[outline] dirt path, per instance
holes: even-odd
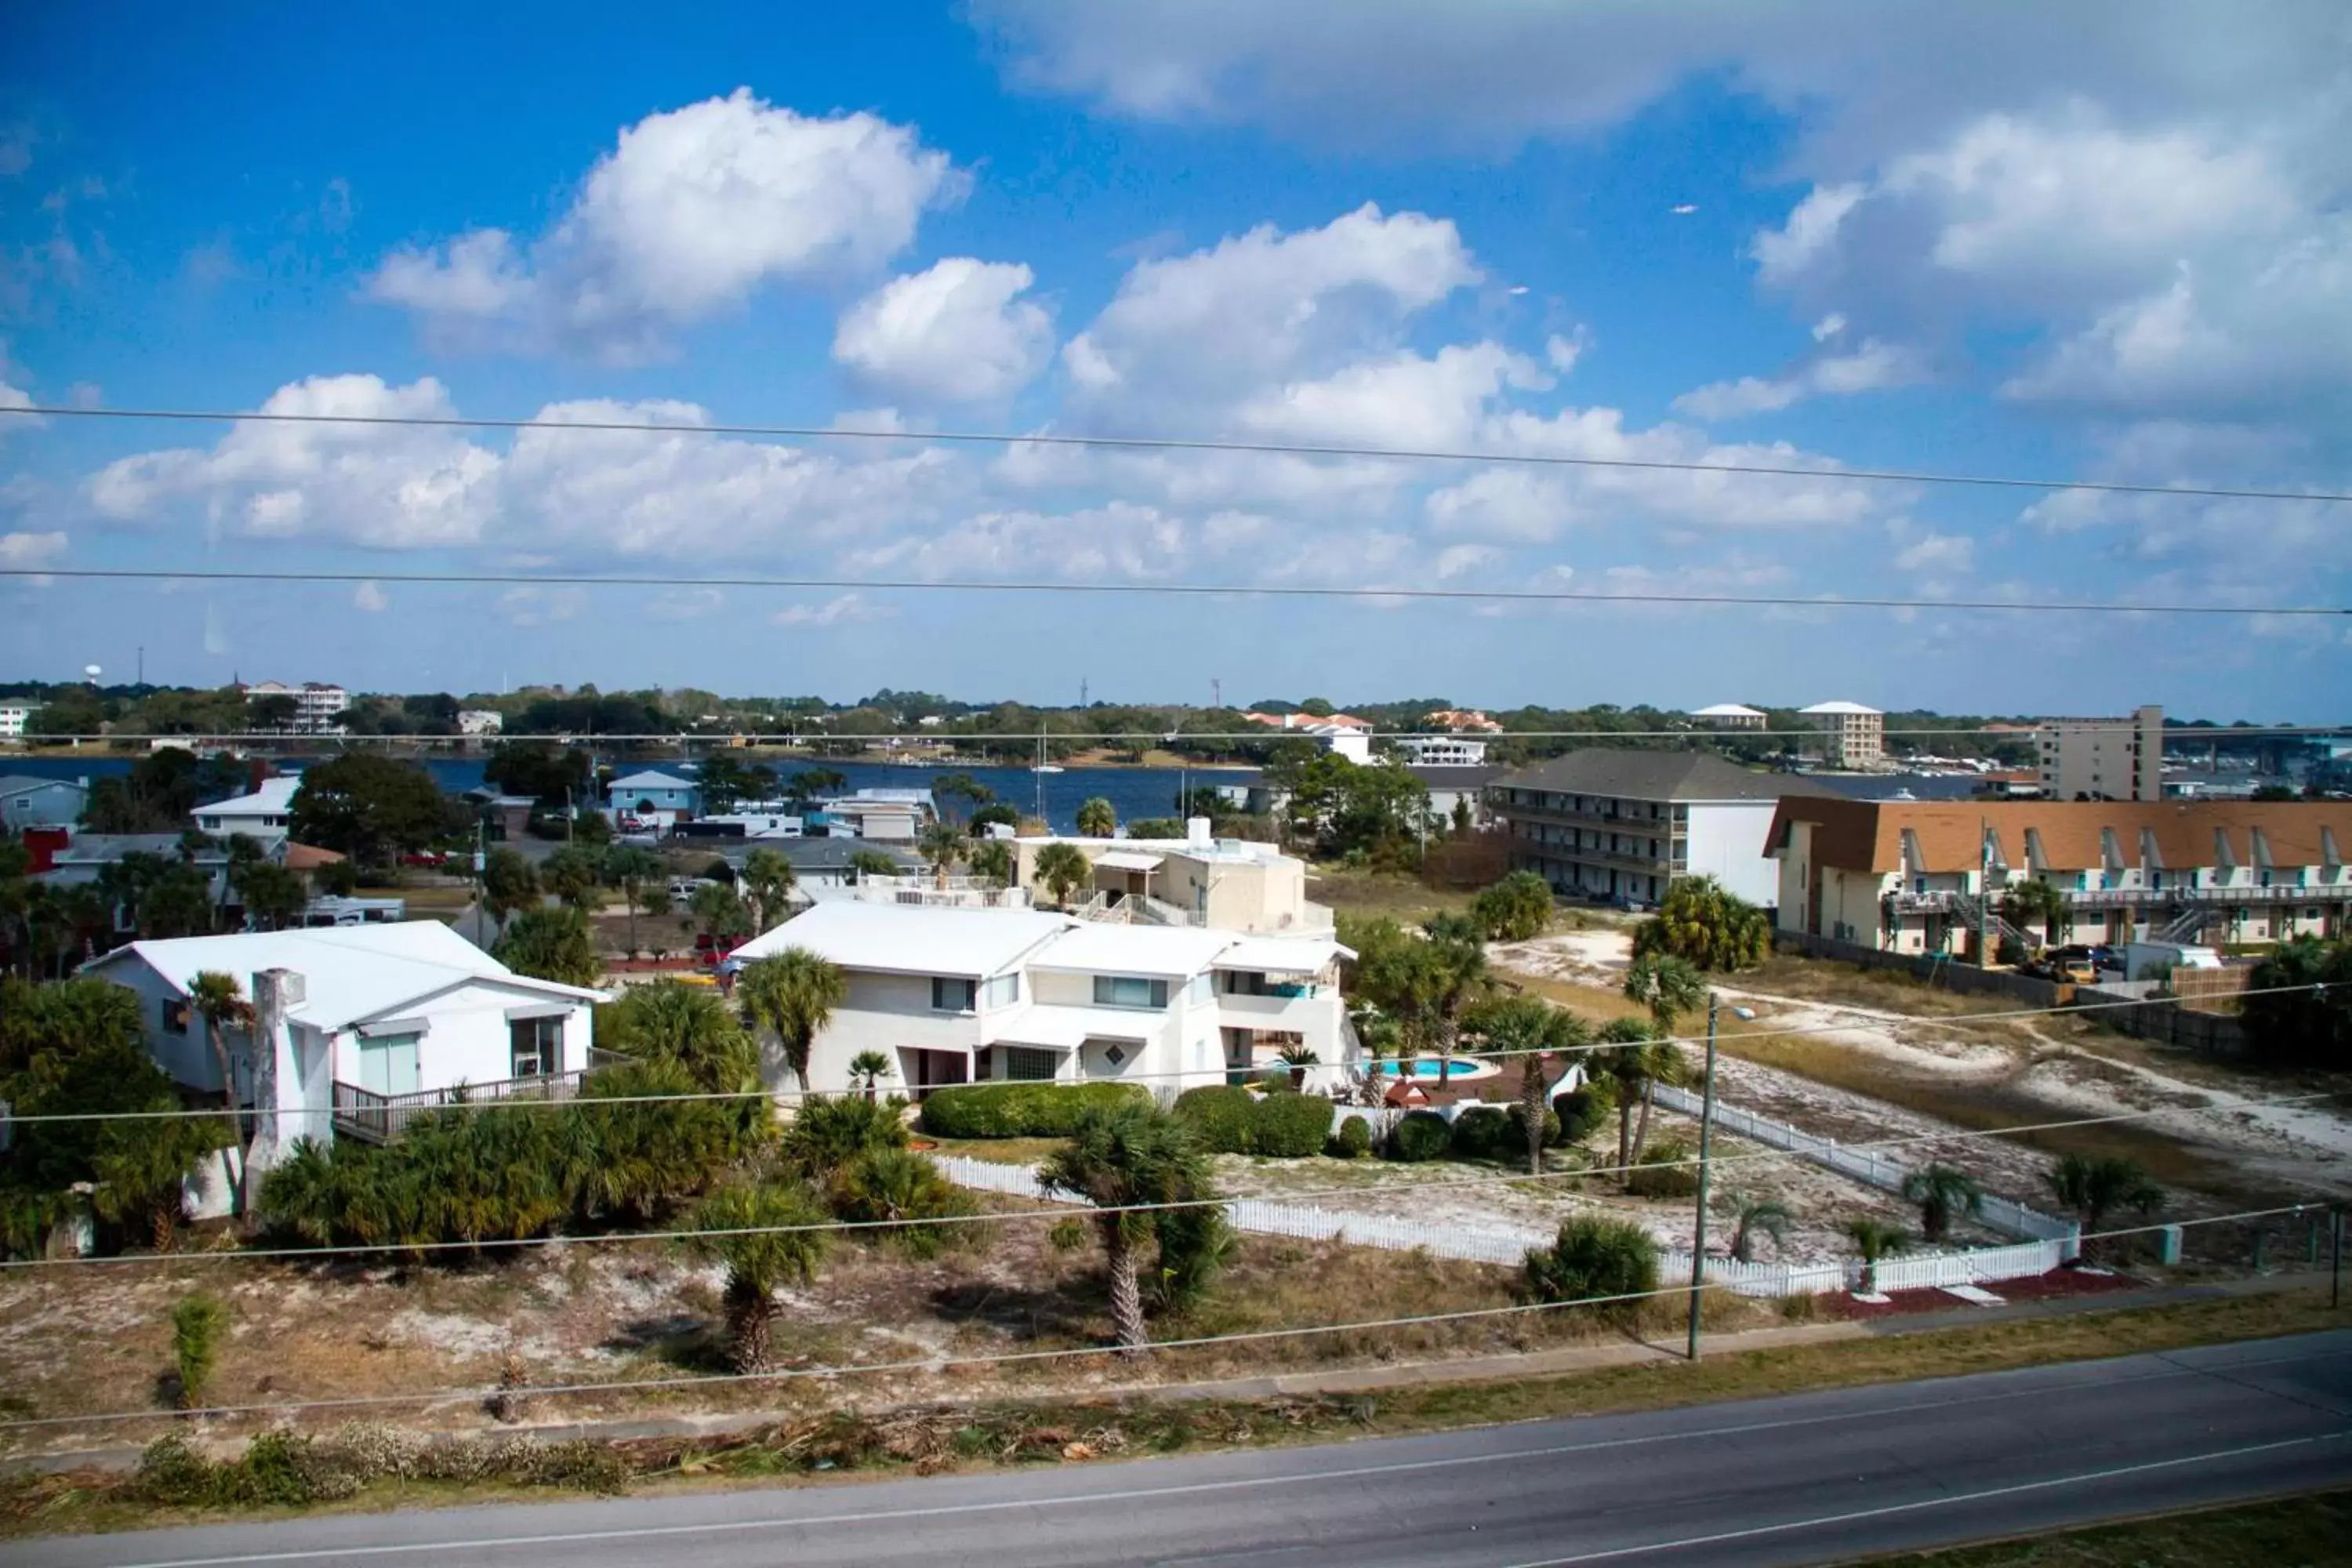
[[[1833,1077],[1850,1079],[1857,1058],[1884,1067],[1889,1079],[1932,1088],[1911,1098],[1931,1101],[1982,1094],[1984,1105],[2017,1109],[2019,1121],[2144,1113],[2134,1131],[2168,1139],[2257,1185],[2335,1194],[2352,1192],[2352,1120],[2321,1103],[2266,1104],[2293,1096],[2289,1086],[2246,1079],[2242,1087],[2194,1081],[2095,1047],[2105,1037],[2070,1021],[1975,1019],[1965,1014],[1931,1019],[1881,1006],[1791,996],[1748,985],[1719,985],[1725,999],[1756,1009],[1758,1031],[1773,1031],[1796,1071],[1738,1062],[1726,1080],[1734,1101],[1825,1136],[1883,1137],[1962,1128],[1885,1100],[1803,1075],[1802,1058],[1822,1047],[1843,1054]],[[1616,989],[1630,961],[1631,933],[1610,930],[1568,932],[1491,949],[1496,966],[1577,984]],[[2005,1140],[1978,1139],[1987,1182],[2030,1202],[2047,1158]]]

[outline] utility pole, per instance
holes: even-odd
[[[1987,819],[1979,815],[1979,942],[1978,963],[1980,970],[1990,970],[1993,955],[1990,945],[1991,849]]]
[[[1708,1001],[1706,1042],[1698,1159],[1697,1189],[1689,1292],[1686,1354],[1695,1363],[1700,1355],[1701,1314],[1711,1168],[1711,1138],[1716,1102],[1715,1092],[1720,997],[1710,990]],[[1756,1016],[1751,1009],[1736,1005],[1732,1010],[1735,1016],[1748,1021]]]

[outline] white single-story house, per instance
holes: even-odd
[[[1338,981],[1339,960],[1351,954],[1328,935],[1276,936],[1097,921],[1024,909],[982,909],[843,900],[824,902],[736,950],[730,967],[797,947],[824,957],[845,971],[848,994],[814,1041],[808,1089],[835,1093],[853,1088],[847,1064],[863,1050],[878,1050],[893,1062],[898,1086],[917,1095],[930,1088],[981,1080],[1137,1081],[1164,1096],[1266,1065],[1286,1044],[1315,1050],[1319,1082],[1338,1082],[1349,1040]]]
[[[72,826],[79,820],[88,803],[89,790],[86,782],[13,774],[0,777],[0,832],[18,833],[28,827]]]
[[[336,1132],[378,1140],[396,1132],[404,1115],[452,1100],[462,1085],[468,1100],[567,1092],[588,1068],[597,992],[517,975],[440,921],[425,921],[132,942],[84,964],[82,973],[120,984],[141,996],[150,1052],[173,1080],[196,1094],[219,1094],[224,1085],[202,1021],[190,1005],[190,987],[199,973],[216,972],[233,976],[256,1012],[252,1027],[227,1030],[235,1103],[263,1112],[255,1147],[254,1166],[266,1169],[303,1136],[322,1140]]]
[[[278,775],[263,780],[254,792],[197,807],[194,813],[197,828],[210,836],[220,837],[241,834],[268,845],[284,840],[289,835],[293,798],[302,784],[299,773]]]

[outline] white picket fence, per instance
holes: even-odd
[[[1401,1251],[1419,1250],[1458,1260],[1517,1268],[1530,1249],[1550,1245],[1555,1233],[1499,1224],[1483,1227],[1345,1212],[1247,1198],[1228,1201],[1227,1213],[1236,1230],[1308,1240],[1327,1240]],[[2042,1275],[2065,1260],[2066,1243],[2053,1241],[1916,1257],[1879,1264],[1875,1283],[1884,1290],[1990,1282]],[[1705,1278],[1745,1296],[1773,1298],[1825,1293],[1858,1287],[1861,1265],[1849,1261],[1815,1264],[1748,1263],[1710,1256]],[[933,1156],[948,1179],[966,1188],[1056,1203],[1078,1202],[1044,1189],[1030,1168],[952,1155]],[[1661,1250],[1659,1277],[1665,1281],[1688,1280],[1691,1264],[1688,1249]]]
[[[1912,1168],[1872,1149],[1853,1149],[1717,1100],[1714,1124],[1721,1131],[1793,1153],[1812,1163],[1884,1191],[1899,1193]],[[2059,1242],[2068,1247],[2065,1257],[2072,1257],[2079,1237],[2079,1226],[2042,1213],[2011,1200],[1986,1194],[1976,1216],[1988,1227],[2025,1240]],[[1655,1085],[1657,1105],[1696,1118],[1703,1112],[1702,1096],[1674,1086]]]

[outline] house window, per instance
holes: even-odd
[[[991,1007],[1005,1005],[1021,1000],[1021,976],[1017,972],[993,977],[987,982],[985,992],[985,1003]]]
[[[1052,1050],[1013,1046],[997,1047],[1002,1057],[1004,1079],[1012,1080],[1038,1081],[1050,1080],[1056,1077],[1059,1056]]]
[[[189,1002],[175,998],[163,998],[161,1004],[161,1027],[166,1033],[184,1036],[188,1032],[191,1017],[191,1007]]]
[[[553,1076],[562,1071],[562,1016],[509,1019],[510,1077],[517,1079]]]
[[[976,985],[974,981],[963,978],[934,977],[931,982],[931,1005],[933,1010],[958,1013],[970,1013],[974,1010]]]
[[[1096,975],[1094,979],[1094,1001],[1097,1005],[1135,1008],[1163,1009],[1168,1005],[1168,984],[1163,980],[1116,975]]]

